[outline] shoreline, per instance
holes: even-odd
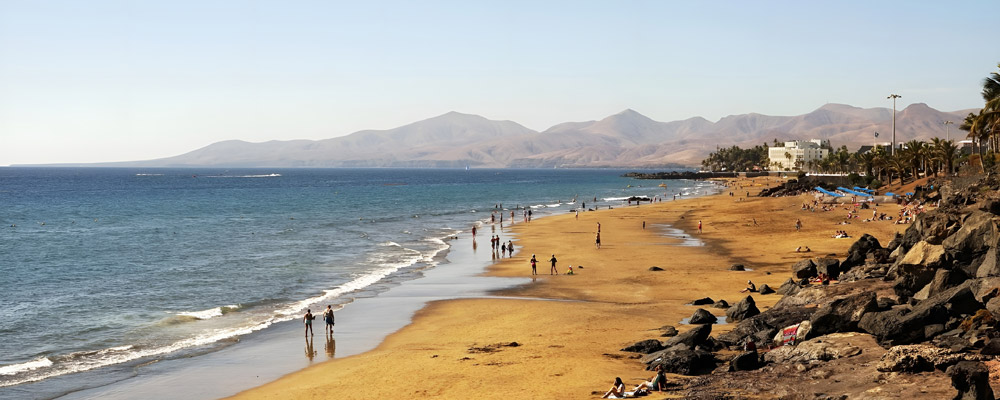
[[[831,254],[844,254],[852,242],[832,239],[826,233],[845,227],[834,225],[842,213],[800,213],[799,206],[806,197],[764,198],[731,198],[724,192],[715,195],[579,214],[578,220],[571,215],[556,215],[514,227],[521,253],[487,268],[486,275],[505,277],[523,277],[530,273],[527,260],[533,252],[539,255],[539,272],[547,272],[549,253],[557,253],[561,273],[567,265],[578,265],[575,276],[541,275],[530,284],[499,291],[503,296],[572,300],[576,302],[529,302],[518,300],[467,299],[432,302],[414,316],[413,322],[390,336],[371,352],[310,367],[239,395],[235,398],[313,398],[318,393],[358,393],[357,397],[465,397],[474,392],[477,397],[497,398],[526,395],[544,398],[600,396],[616,375],[633,384],[649,375],[635,359],[616,350],[640,340],[658,337],[660,326],[672,325],[682,332],[689,328],[679,323],[698,308],[687,304],[692,300],[706,296],[734,303],[747,295],[739,293],[747,279],[777,287],[792,274],[789,267],[797,260]],[[640,220],[654,225],[669,225],[703,241],[705,246],[663,245],[675,240],[654,229],[640,230]],[[846,227],[855,238],[868,231],[883,240],[904,226],[860,222]],[[739,190],[757,192],[779,179],[761,177]],[[753,296],[763,310],[777,302],[779,295]],[[602,250],[593,248],[597,220],[602,223]],[[752,271],[727,271],[730,263],[745,263]],[[517,385],[493,386],[499,373]],[[713,326],[713,336],[732,329],[733,324]],[[806,222],[802,232],[796,232],[792,223],[797,217]],[[811,246],[811,253],[794,253],[795,244]],[[704,234],[694,234],[699,219],[704,221]],[[650,266],[662,266],[667,272],[649,272]],[[372,386],[372,376],[378,376],[380,384]],[[725,310],[709,309],[718,316]],[[889,212],[895,205],[884,205]]]

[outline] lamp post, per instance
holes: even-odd
[[[946,129],[946,140],[950,141],[950,134],[949,125],[954,124],[954,122],[952,121],[944,121],[943,124],[945,125]]]
[[[892,140],[891,155],[895,155],[896,139],[895,135],[896,111],[896,99],[902,97],[896,94],[892,94],[887,97],[887,99],[893,99],[893,108],[892,131]]]

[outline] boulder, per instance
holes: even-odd
[[[713,304],[712,308],[728,309],[730,306],[728,302],[726,300],[720,299]]]
[[[730,271],[745,271],[746,269],[744,265],[742,264],[732,264],[729,268]]]
[[[729,372],[742,371],[749,371],[758,369],[763,365],[760,361],[760,357],[756,351],[747,351],[733,358],[729,364]]]
[[[985,254],[981,262],[977,268],[975,276],[979,278],[1000,276],[1000,252],[998,252],[997,246],[992,246]]]
[[[679,345],[683,345],[688,348],[692,349],[699,345],[704,343],[710,334],[712,325],[708,324],[701,325],[696,325],[691,329],[669,339],[664,343],[664,347],[669,348]]]
[[[877,299],[877,307],[878,311],[885,311],[890,309],[894,306],[898,305],[898,302],[894,299],[887,297],[881,297]]]
[[[856,266],[862,265],[871,251],[882,248],[877,238],[869,234],[865,234],[849,247],[847,258],[840,264],[840,271],[846,271]]]
[[[801,363],[807,363],[815,361],[829,361],[835,359],[851,357],[861,354],[863,350],[858,346],[878,347],[873,338],[867,334],[851,332],[852,333],[836,333],[822,336],[804,341],[795,346],[783,346],[765,353],[765,360],[769,362],[780,363],[796,362]]]
[[[990,338],[984,345],[984,347],[980,350],[980,354],[994,356],[1000,355],[1000,338]]]
[[[994,297],[987,302],[985,306],[988,311],[992,314],[995,319],[1000,320],[1000,297]]]
[[[678,333],[677,329],[673,326],[664,326],[660,328],[661,332],[661,337],[672,337],[678,335]]]
[[[694,305],[700,305],[713,304],[714,300],[708,297],[704,297],[706,298],[696,299],[689,304]]]
[[[964,277],[945,269],[940,269],[936,271],[933,279],[919,291],[913,295],[913,298],[920,300],[924,300],[964,281]]]
[[[806,259],[793,264],[792,269],[793,276],[798,279],[807,279],[817,275],[816,266],[812,259]]]
[[[840,271],[839,269],[840,265],[840,261],[836,258],[822,257],[824,258],[819,258],[814,261],[816,268],[817,274],[824,273],[832,279],[836,279],[839,275]]]
[[[989,370],[982,362],[965,361],[961,361],[947,369],[946,372],[951,378],[953,386],[959,391],[954,399],[959,400],[995,400],[993,391],[989,383]]]
[[[716,360],[713,354],[707,351],[700,349],[690,349],[683,346],[675,346],[643,357],[642,361],[647,365],[647,370],[653,370],[658,366],[662,367],[664,372],[685,375],[696,375],[710,372],[716,367]]]
[[[690,324],[712,324],[716,323],[718,319],[712,314],[706,310],[699,308],[693,314],[690,318],[689,321]]]
[[[638,353],[647,354],[655,352],[663,349],[664,348],[663,344],[659,341],[654,339],[649,339],[638,342],[626,347],[621,349],[621,351]]]
[[[770,287],[769,285],[765,284],[763,284],[758,290],[759,294],[764,295],[771,294],[775,293],[775,290]]]
[[[793,295],[800,290],[800,286],[791,278],[788,279],[775,291],[779,294],[784,296]]]
[[[664,271],[664,269],[660,267],[656,266],[652,266],[647,270],[655,272],[661,271]]]
[[[752,296],[748,296],[728,309],[726,313],[728,321],[733,322],[739,321],[760,314],[760,310],[756,307],[755,302]]]
[[[995,242],[996,222],[996,216],[990,213],[977,210],[961,218],[961,226],[956,232],[945,239],[942,244],[952,259],[969,262],[985,254]]]
[[[901,265],[918,265],[931,268],[936,268],[940,266],[944,258],[945,252],[944,247],[940,245],[934,245],[924,241],[919,241],[897,262]]]
[[[864,314],[878,309],[876,295],[871,292],[860,292],[833,301],[817,310],[810,319],[812,327],[811,336],[820,336],[832,333],[854,331],[858,329],[858,324]]]

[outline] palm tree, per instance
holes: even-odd
[[[959,153],[958,148],[952,140],[941,140],[935,147],[935,155],[939,161],[943,163],[946,173],[946,175],[951,175],[954,171],[953,167],[954,165],[954,161],[958,156]]]
[[[925,143],[917,140],[911,140],[905,144],[906,148],[903,152],[907,153],[906,157],[910,167],[911,173],[914,179],[919,179],[919,171],[921,167],[926,159],[927,152],[925,150]]]
[[[864,153],[854,153],[855,162],[859,166],[864,170],[866,176],[871,177],[874,175],[875,165],[875,153],[872,151]]]

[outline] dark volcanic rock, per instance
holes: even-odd
[[[650,339],[634,343],[634,344],[621,349],[621,351],[638,353],[647,354],[655,352],[663,349],[664,348],[663,344],[659,341],[654,339]]]
[[[940,269],[936,271],[933,279],[912,297],[921,300],[931,297],[961,283],[965,278],[962,274],[953,272],[945,269]]]
[[[713,308],[728,309],[730,306],[728,302],[726,300],[720,299],[713,304]]]
[[[815,260],[816,270],[817,274],[824,273],[828,275],[831,279],[835,279],[839,276],[840,270],[840,261],[835,258],[829,258],[825,257],[823,258],[819,258]]]
[[[673,326],[665,326],[660,328],[661,332],[661,337],[672,337],[678,335],[678,333],[677,329]]]
[[[752,296],[748,296],[728,309],[726,313],[728,321],[733,322],[745,319],[760,314],[760,310],[756,307],[755,302]]]
[[[690,304],[695,305],[700,305],[713,304],[714,300],[708,297],[704,297],[706,298],[697,299],[691,302]]]
[[[792,278],[788,278],[777,290],[777,293],[785,296],[792,295],[798,292],[801,288]]]
[[[752,339],[759,344],[771,343],[773,338],[779,329],[808,320],[817,309],[811,307],[790,305],[790,306],[774,307],[760,314],[741,321],[731,331],[718,336],[717,340],[729,346],[735,346],[742,345],[748,339]]]
[[[859,328],[875,336],[881,343],[890,345],[914,343],[926,339],[924,327],[933,324],[946,323],[954,316],[965,314],[972,314],[983,307],[975,298],[970,289],[972,281],[967,281],[961,285],[949,289],[920,302],[910,310],[903,307],[894,308],[888,311],[866,313],[858,324]]]
[[[776,291],[766,284],[764,284],[759,288],[758,292],[762,295],[772,294]]]
[[[816,276],[817,272],[816,269],[816,265],[812,259],[806,259],[793,264],[792,269],[793,276],[797,279],[807,279]]]
[[[656,272],[660,271],[664,271],[664,269],[657,266],[653,266],[648,269],[650,271]]]
[[[945,239],[942,243],[952,259],[967,263],[984,255],[995,242],[994,238],[996,230],[995,215],[977,210],[965,216],[961,221],[961,226],[956,232]]]
[[[814,337],[836,332],[845,332],[857,330],[859,322],[864,314],[877,310],[876,294],[869,292],[860,292],[834,301],[822,307],[810,317],[811,327],[810,336]]]
[[[718,319],[712,314],[706,310],[699,308],[693,314],[690,318],[689,321],[690,324],[712,324],[716,323]]]
[[[716,365],[716,360],[713,354],[707,351],[699,349],[691,349],[681,346],[675,346],[643,357],[642,361],[647,364],[647,369],[652,370],[661,365],[665,372],[686,375],[694,375],[707,373],[714,369]]]
[[[730,271],[744,271],[746,270],[744,265],[742,264],[732,264],[729,268]]]
[[[885,311],[890,309],[894,306],[898,305],[897,301],[891,298],[886,297],[882,297],[877,299],[877,309],[880,311]]]
[[[957,400],[995,400],[993,391],[989,384],[989,370],[983,363],[971,361],[961,361],[956,364],[948,368],[946,372],[951,378],[953,386],[959,391],[955,398]]]
[[[876,249],[882,248],[880,244],[876,238],[868,234],[865,234],[860,238],[849,248],[847,257],[840,265],[840,271],[847,271],[854,267],[864,264],[865,261],[869,253]]]
[[[669,339],[664,343],[664,347],[669,348],[679,345],[683,345],[692,349],[695,347],[704,343],[710,334],[712,325],[708,324],[698,325],[687,331]]]
[[[756,351],[747,351],[733,358],[730,362],[729,370],[730,372],[739,371],[749,371],[758,369],[762,366],[759,355]]]

